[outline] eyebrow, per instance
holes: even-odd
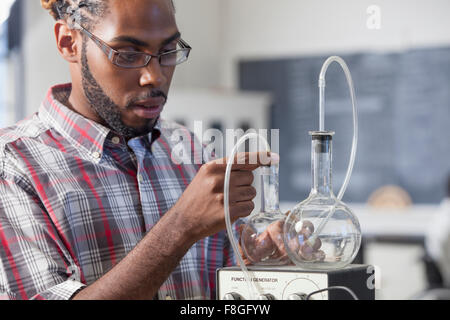
[[[147,42],[138,39],[131,36],[123,35],[115,37],[109,41],[112,42],[127,42],[135,45],[141,47],[147,47],[149,46]],[[175,34],[166,39],[162,41],[161,46],[165,46],[173,41],[178,39],[182,37],[180,32],[176,32]]]

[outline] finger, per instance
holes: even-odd
[[[251,186],[240,186],[242,187],[237,187],[233,188],[230,192],[230,201],[233,202],[250,201],[254,199],[256,197],[257,193],[255,188]]]
[[[242,251],[241,247],[239,247],[240,249],[240,253],[243,259],[244,265],[247,266],[252,265],[252,262],[246,257]],[[236,262],[237,262],[237,266],[240,267],[240,263],[238,259]]]
[[[277,264],[289,264],[291,262],[288,255],[287,254],[283,254],[278,251],[276,253],[271,256],[271,260],[272,259],[277,261]]]
[[[267,229],[256,238],[256,251],[261,259],[272,255],[274,251],[275,247],[275,246],[269,234]]]
[[[241,241],[238,241],[238,246],[239,252],[245,265],[250,265],[251,263],[251,262],[245,254],[243,249],[241,245]],[[241,224],[238,228],[239,238],[240,238],[243,236],[243,232],[246,226],[245,224]],[[240,263],[238,259],[237,261],[237,265],[240,266]],[[248,234],[248,231],[247,232]]]
[[[252,172],[250,171],[245,171],[240,170],[236,171],[232,171],[230,177],[230,189],[235,187],[244,186],[251,186],[254,180],[254,176]],[[215,192],[223,192],[224,182],[225,178],[224,175],[220,175],[222,176],[215,178],[217,179],[215,185],[216,185],[214,189],[212,190]]]
[[[283,238],[283,230],[284,222],[282,221],[278,221],[274,223],[273,223],[268,226],[267,230],[272,240],[280,254],[281,255],[283,256],[287,254],[286,251]]]
[[[262,257],[260,258],[268,257],[273,260],[284,263],[287,261],[287,252],[284,245],[283,236],[282,230],[283,231],[284,221],[276,221],[268,226],[256,239],[257,245],[255,249],[255,255]]]
[[[265,166],[279,164],[280,159],[279,155],[275,153],[265,152],[246,152],[244,153],[239,153],[234,157],[233,162],[232,170],[245,170],[252,171],[256,169],[261,166]],[[225,170],[229,159],[227,158],[223,158],[212,161],[217,167],[217,169]]]
[[[235,221],[240,218],[248,216],[254,209],[255,207],[253,201],[241,201],[243,202],[239,202],[233,203],[230,207],[230,215],[231,220]]]
[[[235,186],[248,186],[252,184],[254,180],[254,176],[252,172],[251,171],[241,170],[236,170],[231,173],[230,185]]]

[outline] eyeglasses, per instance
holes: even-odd
[[[106,55],[113,64],[119,67],[129,69],[146,67],[150,62],[152,58],[157,58],[161,66],[175,66],[181,64],[187,60],[192,49],[184,40],[180,39],[177,44],[177,49],[165,52],[157,55],[153,55],[141,52],[134,52],[118,51],[114,49],[80,25],[77,24],[81,31],[98,45],[98,46]]]

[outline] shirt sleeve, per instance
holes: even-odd
[[[29,300],[33,299],[54,300],[66,300],[70,299],[85,286],[80,280],[80,269],[72,260],[59,239],[44,206],[40,202],[39,198],[27,189],[19,177],[13,177],[7,178],[4,173],[0,171],[0,300]]]

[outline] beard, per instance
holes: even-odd
[[[115,104],[112,100],[104,91],[95,79],[90,70],[88,63],[86,51],[87,39],[83,39],[81,58],[82,76],[82,84],[83,90],[91,108],[99,118],[103,120],[106,125],[111,129],[128,140],[132,138],[149,134],[153,129],[155,123],[156,123],[155,119],[149,119],[147,124],[140,128],[130,127],[123,122],[119,106]],[[124,110],[131,108],[135,101],[144,100],[148,98],[163,96],[167,101],[167,96],[162,91],[157,90],[150,92],[146,97],[139,97],[128,102]]]

